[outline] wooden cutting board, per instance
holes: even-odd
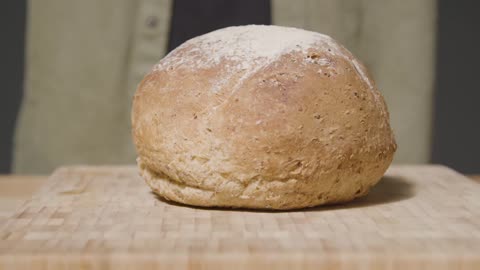
[[[480,185],[448,168],[440,166],[401,166],[391,168],[381,182],[365,197],[348,204],[285,212],[208,209],[195,208],[164,202],[155,196],[139,176],[135,167],[70,167],[57,170],[42,189],[0,226],[0,269],[213,269],[218,268],[243,269],[480,269]]]

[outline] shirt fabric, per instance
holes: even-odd
[[[78,164],[133,164],[136,156],[130,134],[130,117],[131,99],[138,83],[151,68],[167,51],[173,4],[173,0],[88,0],[78,1],[50,0],[36,1],[30,0],[28,8],[25,89],[24,98],[16,129],[14,157],[14,171],[18,173],[46,173],[61,165]],[[395,161],[415,163],[428,161],[429,154],[433,84],[436,2],[432,0],[417,1],[413,0],[397,1],[393,0],[271,0],[271,11],[273,24],[298,27],[328,34],[342,43],[364,62],[371,72],[387,101],[399,147]]]

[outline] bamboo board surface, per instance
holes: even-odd
[[[271,212],[193,208],[164,202],[155,196],[139,176],[135,167],[67,167],[57,170],[36,194],[0,225],[0,269],[213,269],[217,268],[244,269],[360,269],[480,269],[480,185],[448,168],[440,166],[393,166],[368,196],[347,204],[286,212]]]

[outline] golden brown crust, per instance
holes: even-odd
[[[148,74],[139,86],[134,98],[132,117],[134,142],[137,148],[142,175],[156,193],[168,199],[191,205],[283,209],[301,208],[329,203],[347,201],[367,193],[371,186],[377,183],[392,161],[396,146],[385,103],[365,69],[345,48],[338,46],[343,55],[333,55],[323,46],[313,45],[306,50],[287,52],[255,70],[231,70],[232,60],[223,58],[213,66],[196,68],[186,65],[161,65]],[[190,42],[162,60],[163,64],[173,57],[197,57],[196,42]]]

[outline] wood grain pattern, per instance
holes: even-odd
[[[46,182],[48,176],[30,176],[22,175],[24,176],[14,175],[0,175],[0,227],[4,221],[13,214],[14,211],[19,207],[27,200]]]
[[[368,196],[349,204],[286,212],[269,212],[194,208],[165,202],[157,198],[138,175],[135,167],[70,167],[57,170],[44,186],[11,217],[0,228],[0,269],[105,269],[212,269],[219,268],[248,269],[358,269],[480,269],[480,185],[448,168],[440,166],[394,166]]]

